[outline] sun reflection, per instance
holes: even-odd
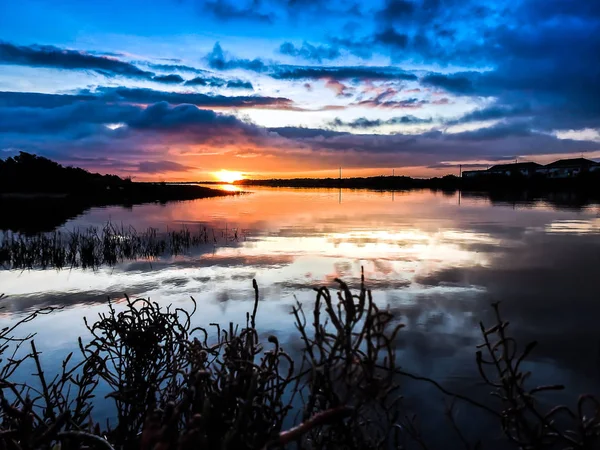
[[[228,192],[241,192],[242,190],[243,189],[238,186],[236,186],[232,184],[227,183],[225,184],[218,185],[218,188],[224,190]]]
[[[225,170],[221,170],[212,174],[218,181],[225,183],[233,183],[240,180],[245,179],[241,172]]]

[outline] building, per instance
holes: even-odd
[[[521,162],[523,163],[502,164],[493,166],[486,171],[491,175],[514,176],[518,175],[522,176],[529,177],[533,176],[538,168],[543,167],[539,164],[534,162]]]
[[[586,172],[592,172],[600,170],[600,164],[588,159],[582,158],[575,158],[573,159],[565,159],[556,161],[540,168],[539,168],[537,172],[549,178],[567,178],[574,177]]]
[[[475,178],[479,176],[486,175],[487,175],[487,171],[485,170],[473,170],[469,171],[462,171],[462,177],[467,178]]]
[[[559,160],[544,166],[534,162],[527,162],[495,165],[485,170],[464,171],[461,175],[465,178],[477,178],[487,176],[517,176],[529,178],[536,176],[541,176],[549,178],[565,178],[574,177],[586,172],[596,172],[600,173],[600,163],[595,162],[584,158],[569,159]]]

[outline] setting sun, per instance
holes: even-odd
[[[216,178],[219,181],[225,183],[232,183],[236,181],[241,180],[244,178],[242,173],[240,172],[234,171],[222,170],[218,172],[216,172],[213,174]]]

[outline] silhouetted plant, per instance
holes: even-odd
[[[299,302],[291,310],[303,345],[296,359],[286,353],[274,335],[263,346],[255,325],[260,301],[256,281],[253,312],[247,314],[245,327],[210,324],[211,329],[192,326],[192,317],[196,312],[196,303],[192,297],[193,310],[165,308],[147,299],[127,300],[120,313],[112,303],[94,324],[85,323],[92,337],[86,344],[80,339],[80,363],[71,363],[69,354],[59,374],[47,378],[31,335],[18,339],[12,336],[18,324],[0,330],[0,355],[11,353],[0,368],[0,449],[27,449],[50,448],[58,441],[63,448],[172,449],[275,449],[295,444],[300,449],[322,449],[411,448],[411,443],[424,449],[429,447],[414,414],[405,409],[399,391],[403,376],[432,384],[449,397],[446,415],[463,448],[481,448],[482,443],[471,444],[453,418],[453,402],[464,402],[498,420],[510,446],[525,449],[598,449],[600,405],[592,396],[582,396],[575,411],[561,405],[542,413],[536,400],[537,394],[560,386],[528,387],[522,365],[536,344],[529,344],[519,354],[515,340],[507,334],[508,323],[503,321],[495,303],[496,324],[489,328],[480,325],[484,341],[476,359],[482,378],[499,400],[498,406],[453,393],[430,378],[419,376],[399,367],[394,342],[402,327],[389,311],[377,307],[362,278],[359,291],[354,294],[343,281],[336,279],[337,291],[319,287],[311,316],[307,316]],[[116,423],[103,426],[93,421],[93,394],[101,383],[112,391],[106,396],[114,405]],[[24,384],[13,381],[17,367],[27,364],[35,366],[35,382]],[[52,311],[49,307],[25,317],[20,324]],[[18,358],[18,350],[28,344],[32,348],[29,354]]]

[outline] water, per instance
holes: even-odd
[[[475,346],[480,342],[478,320],[490,322],[491,302],[500,301],[513,334],[523,343],[535,339],[541,342],[529,365],[539,382],[568,384],[565,400],[580,392],[599,392],[600,346],[598,285],[600,278],[600,206],[592,205],[564,208],[570,203],[493,203],[485,197],[417,191],[396,194],[362,191],[272,189],[259,188],[249,195],[154,205],[93,209],[63,225],[65,229],[100,226],[109,221],[141,230],[148,227],[171,228],[208,226],[217,230],[239,230],[239,239],[194,249],[189,255],[126,263],[94,270],[0,271],[0,291],[8,295],[1,313],[7,323],[44,304],[65,307],[28,325],[22,331],[37,331],[36,341],[48,364],[56,364],[69,350],[75,350],[77,336],[86,335],[82,317],[93,319],[105,308],[106,297],[122,302],[124,293],[151,298],[163,304],[190,305],[189,295],[199,303],[198,324],[243,322],[253,303],[252,279],[256,277],[262,294],[257,323],[263,333],[275,333],[289,349],[299,345],[289,312],[296,299],[309,305],[314,297],[313,287],[331,283],[337,276],[358,287],[361,267],[379,305],[388,305],[407,326],[397,342],[404,369],[429,376],[458,391],[468,391],[478,382],[474,361]]]

